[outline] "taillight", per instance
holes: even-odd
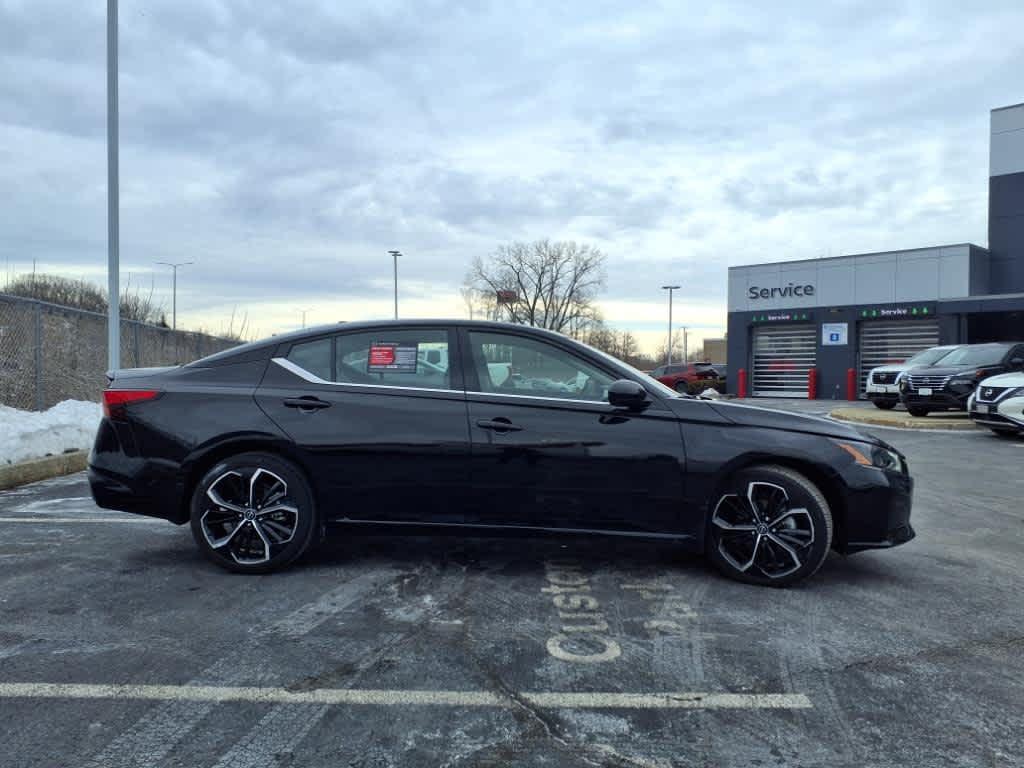
[[[106,417],[114,419],[124,418],[126,406],[132,403],[153,400],[161,393],[157,390],[132,390],[108,389],[103,391],[103,412]]]

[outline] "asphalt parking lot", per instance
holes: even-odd
[[[877,432],[908,454],[916,480],[915,541],[896,550],[830,558],[820,573],[800,589],[772,590],[731,583],[671,546],[621,541],[423,537],[336,539],[287,573],[264,577],[228,575],[200,558],[187,529],[96,509],[82,474],[0,493],[0,764],[7,766],[509,766],[1024,766],[1024,627],[1022,557],[1024,550],[1024,440],[1001,440],[986,433]]]

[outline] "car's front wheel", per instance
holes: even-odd
[[[749,583],[781,587],[791,585],[812,575],[826,559],[832,541],[833,523],[830,508],[822,493],[807,477],[785,466],[760,465],[739,471],[728,479],[712,507],[707,536],[707,553],[718,569],[732,578]]]
[[[884,410],[891,410],[896,406],[897,402],[890,400],[874,400],[874,405],[878,408]]]
[[[201,551],[216,564],[233,571],[244,573],[267,573],[287,566],[303,554],[315,540],[317,530],[316,515],[311,490],[303,474],[293,463],[273,454],[251,452],[233,456],[219,462],[204,475],[196,486],[191,501],[191,526],[194,538]]]
[[[930,409],[925,407],[915,406],[908,406],[907,409],[911,416],[918,417],[925,417],[930,413]]]

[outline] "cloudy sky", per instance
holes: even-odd
[[[169,298],[170,277],[157,261],[196,261],[179,275],[179,324],[221,330],[235,307],[262,335],[298,326],[304,308],[310,323],[391,315],[391,248],[401,248],[401,306],[404,316],[464,315],[458,291],[470,259],[512,239],[571,238],[592,243],[608,253],[608,285],[602,308],[613,326],[632,329],[653,350],[667,314],[662,283],[680,283],[675,317],[704,336],[724,330],[727,265],[970,241],[986,245],[988,118],[992,107],[1024,101],[1024,4],[1008,2],[607,3],[596,0],[543,3],[286,1],[121,0],[122,271]],[[0,0],[0,264],[8,275],[33,268],[105,281],[105,4],[99,0]]]

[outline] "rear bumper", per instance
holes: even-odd
[[[188,521],[187,510],[182,502],[182,489],[180,481],[180,466],[167,460],[144,459],[136,454],[128,433],[118,434],[118,429],[107,419],[102,419],[94,446],[89,456],[87,475],[93,498],[97,505],[103,508],[166,519],[179,524]],[[130,450],[123,449],[127,442]]]
[[[846,513],[842,522],[841,537],[835,547],[841,554],[850,554],[864,550],[890,548],[911,541],[916,534],[910,522],[913,494],[913,479],[907,475],[885,472],[872,468],[853,465],[841,475],[847,488]]]

